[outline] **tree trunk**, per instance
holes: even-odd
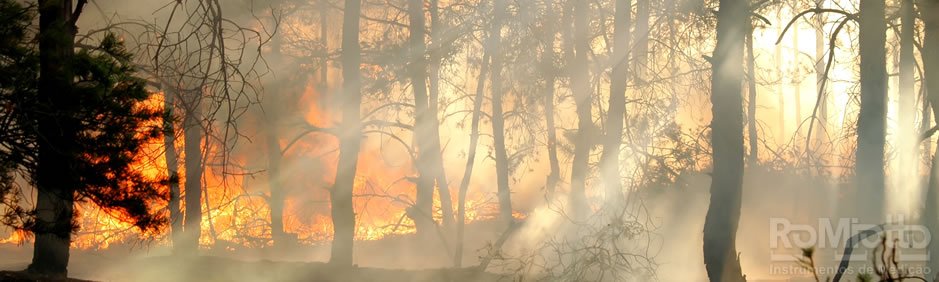
[[[794,93],[794,117],[795,125],[794,140],[800,140],[802,131],[802,120],[803,122],[801,104],[801,89],[802,79],[799,73],[799,69],[794,71],[792,85]],[[799,23],[798,21],[793,24],[790,30],[792,33],[791,37],[793,46],[793,64],[797,66],[801,56],[799,48]],[[799,147],[799,142],[793,144],[794,150],[798,151]],[[793,7],[795,11],[798,7]]]
[[[601,157],[601,171],[606,190],[606,203],[608,207],[615,209],[610,211],[616,214],[618,206],[622,201],[622,187],[619,170],[619,156],[626,111],[626,94],[629,48],[630,40],[631,0],[616,0],[614,15],[614,38],[612,59],[613,63],[610,80],[611,80],[609,102],[607,114],[606,135],[603,142],[603,151]]]
[[[555,122],[555,111],[554,107],[556,79],[557,74],[555,65],[556,55],[554,50],[556,30],[556,26],[552,24],[543,31],[542,38],[544,42],[542,60],[542,74],[545,80],[544,107],[546,123],[547,139],[547,145],[549,160],[550,171],[546,183],[546,193],[548,199],[552,199],[556,190],[557,186],[560,181],[560,167],[557,150],[557,132]],[[553,9],[549,1],[546,8],[546,19],[551,20],[555,15]]]
[[[270,224],[272,241],[275,247],[282,247],[289,246],[287,240],[283,221],[284,219],[284,209],[286,197],[286,192],[284,188],[283,176],[281,173],[281,165],[282,161],[281,148],[279,141],[279,137],[278,122],[276,122],[275,117],[268,116],[266,122],[266,140],[268,160],[268,183],[270,191],[270,196],[268,200],[268,204],[270,208]],[[266,115],[273,115],[273,112],[267,112]]]
[[[361,93],[360,68],[361,58],[359,42],[359,28],[361,8],[360,0],[345,0],[344,7],[342,41],[342,72],[343,76],[342,115],[342,123],[340,127],[340,149],[338,166],[335,184],[330,194],[332,220],[334,224],[334,239],[331,248],[331,254],[330,263],[340,266],[352,266],[353,258],[353,248],[355,228],[355,218],[353,202],[353,191],[361,140]]]
[[[816,150],[824,153],[829,142],[827,128],[828,130],[828,92],[822,88],[825,83],[825,79],[824,74],[826,65],[825,54],[825,42],[826,38],[824,33],[825,17],[824,13],[816,13],[814,17],[816,21],[815,34],[815,52],[816,94],[821,96],[816,100],[818,101],[817,124],[816,128],[812,134],[815,136]],[[815,4],[818,9],[824,8],[824,0],[816,0]],[[820,155],[823,159],[824,162],[824,155]]]
[[[57,278],[66,278],[69,258],[69,249],[72,227],[74,192],[78,185],[79,177],[69,166],[76,156],[76,147],[73,141],[77,136],[79,122],[68,116],[77,104],[77,97],[71,94],[74,73],[69,66],[73,53],[75,29],[73,25],[72,0],[47,0],[39,2],[39,32],[40,70],[38,94],[43,107],[50,109],[46,114],[40,116],[38,121],[39,133],[45,138],[38,138],[38,151],[36,221],[32,231],[35,235],[33,259],[28,268],[30,272]]]
[[[921,0],[920,5],[921,13],[925,28],[925,36],[922,56],[925,73],[924,80],[927,94],[925,104],[932,105],[933,117],[939,121],[939,107],[934,106],[939,104],[939,48],[939,12],[939,0]],[[932,157],[930,173],[927,190],[923,220],[928,230],[939,230],[939,165],[939,154]],[[927,265],[932,269],[939,269],[939,243],[929,242],[929,261]],[[928,124],[929,115],[924,115],[924,122]],[[926,147],[927,152],[931,147]]]
[[[504,54],[502,53],[501,38],[501,32],[507,8],[504,0],[494,0],[493,5],[494,13],[489,34],[489,42],[491,58],[491,91],[492,111],[491,115],[496,165],[500,220],[507,224],[512,222],[512,207],[509,183],[509,172],[507,151],[505,145],[505,134],[503,110],[503,96],[505,92],[502,86],[503,84],[502,72],[504,61]]]
[[[186,95],[186,111],[184,119],[184,146],[185,188],[185,214],[183,242],[182,252],[193,254],[198,251],[202,217],[202,182],[203,166],[202,161],[203,153],[202,149],[203,135],[200,92],[190,90]]]
[[[576,220],[586,215],[588,209],[585,192],[587,175],[589,171],[588,163],[589,155],[592,146],[590,138],[593,128],[591,109],[592,105],[592,95],[589,84],[589,64],[587,54],[590,48],[589,43],[589,29],[588,25],[589,1],[575,1],[573,9],[573,33],[570,37],[574,41],[565,43],[573,45],[573,58],[569,63],[570,69],[568,70],[571,77],[571,86],[575,102],[578,121],[578,127],[574,143],[574,154],[572,163],[571,182],[571,208]]]
[[[913,6],[913,0],[901,0],[901,20],[899,78],[899,109],[898,114],[900,131],[898,135],[897,145],[899,150],[899,159],[897,166],[899,179],[905,183],[916,185],[920,184],[919,177],[918,149],[919,137],[915,123],[916,109],[915,105],[917,96],[914,77],[916,60],[913,53],[915,21]]]
[[[925,96],[928,95],[925,90],[922,90],[921,93],[922,108],[920,109],[922,118],[922,121],[920,125],[920,132],[925,132],[932,127],[931,114],[931,107],[930,103]],[[922,147],[923,151],[921,154],[924,161],[931,161],[932,151],[932,138],[928,138],[923,141]],[[925,85],[923,88],[926,89]]]
[[[416,187],[416,199],[414,208],[408,209],[408,216],[414,221],[418,234],[426,239],[435,232],[436,225],[432,217],[434,179],[438,175],[434,172],[433,163],[433,147],[430,141],[432,137],[431,130],[432,125],[429,114],[426,79],[427,67],[425,56],[425,49],[424,36],[425,22],[423,8],[423,0],[409,0],[408,6],[410,25],[410,59],[408,70],[414,95],[415,109],[414,141],[418,152],[416,167],[419,174]]]
[[[775,44],[774,57],[774,64],[778,73],[777,96],[778,94],[778,116],[779,136],[780,140],[786,139],[786,124],[785,98],[784,93],[785,85],[784,81],[785,75],[782,66],[782,44]],[[781,15],[782,8],[778,9],[776,17],[778,22],[783,22]],[[777,30],[778,34],[782,34],[784,28],[780,25],[777,25]]]
[[[939,162],[939,154],[931,158],[931,162],[930,175],[928,181],[922,222],[925,226],[927,230],[936,230],[939,225],[939,196],[939,173],[937,165]],[[930,269],[938,269],[939,267],[939,244],[930,241],[928,247],[929,259],[926,266]],[[927,276],[927,281],[935,281],[938,276],[930,274],[931,277]],[[934,111],[934,115],[939,116]]]
[[[271,237],[273,246],[282,249],[294,245],[296,237],[290,238],[286,232],[284,225],[284,211],[287,191],[282,173],[282,148],[280,143],[281,121],[280,109],[285,105],[283,86],[287,81],[283,78],[275,78],[267,83],[263,102],[263,116],[266,151],[268,159],[268,168],[267,172],[269,191],[268,205],[270,209],[270,219]],[[271,46],[270,53],[266,55],[267,60],[279,71],[287,72],[284,68],[286,62],[282,52],[283,36],[279,34],[270,40]]]
[[[181,193],[178,178],[178,171],[179,167],[176,149],[175,122],[173,118],[175,113],[175,100],[176,92],[169,92],[169,90],[164,90],[164,118],[164,146],[165,150],[164,155],[167,168],[167,172],[170,179],[169,188],[169,200],[168,207],[171,225],[170,236],[174,249],[180,247],[181,241],[181,236],[184,232],[183,225],[182,212],[180,206]]]
[[[442,223],[446,230],[453,230],[453,205],[443,160],[439,129],[440,125],[438,118],[438,111],[440,84],[441,53],[445,49],[443,45],[444,40],[442,31],[445,27],[439,17],[439,9],[437,0],[430,0],[429,12],[431,20],[431,49],[429,53],[429,83],[430,81],[428,108],[428,115],[430,115],[430,127],[432,162],[432,167],[434,171],[442,213]]]
[[[749,164],[752,169],[759,165],[759,137],[757,129],[757,121],[756,117],[757,105],[757,88],[756,79],[755,56],[753,45],[753,34],[754,30],[752,22],[748,22],[749,29],[746,34],[747,77],[748,87],[747,91],[748,95],[747,104],[747,128],[749,140]]]
[[[799,21],[795,21],[790,30],[791,33],[793,54],[792,65],[795,66],[791,72],[792,80],[794,112],[794,130],[792,140],[796,140],[792,144],[791,150],[798,155],[796,162],[802,163],[802,150],[806,150],[809,148],[800,148],[803,124],[801,106],[801,85],[802,79],[799,67],[800,56],[799,43],[799,34],[800,26]],[[793,199],[792,214],[797,217],[801,216],[802,210],[798,204],[798,194],[792,193]],[[799,6],[800,2],[794,0],[791,7],[793,11],[798,11],[802,9]]]
[[[741,206],[743,169],[744,165],[742,87],[744,42],[746,30],[738,27],[747,25],[749,16],[748,2],[739,0],[720,0],[717,27],[717,44],[713,55],[711,83],[712,88],[711,99],[712,103],[711,142],[713,153],[713,168],[709,208],[705,219],[703,247],[704,260],[710,281],[745,281],[737,255],[736,238]]]
[[[479,124],[481,113],[482,104],[484,99],[484,90],[489,64],[490,55],[486,52],[483,57],[482,66],[478,78],[476,89],[471,125],[470,142],[466,164],[458,195],[457,228],[457,235],[454,260],[454,267],[462,267],[463,248],[465,221],[465,201],[474,166],[479,136]]]
[[[882,218],[883,208],[882,200],[884,195],[884,150],[886,129],[885,125],[886,111],[886,86],[887,82],[886,73],[886,55],[885,51],[886,31],[884,0],[861,0],[859,21],[860,33],[860,60],[861,102],[857,128],[856,173],[856,182],[858,186],[858,197],[856,203],[864,210],[859,210],[857,215],[864,219],[880,222]]]

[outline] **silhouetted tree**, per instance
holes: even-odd
[[[183,225],[183,214],[181,208],[181,192],[179,182],[179,160],[176,149],[175,104],[175,99],[177,94],[167,93],[171,87],[161,87],[164,91],[164,110],[163,125],[164,147],[164,157],[167,168],[167,175],[173,180],[169,184],[169,200],[167,208],[169,213],[170,229],[170,239],[174,246],[178,245],[182,243]]]
[[[800,30],[800,21],[796,21],[790,28],[792,44],[793,68],[791,71],[791,87],[793,91],[793,101],[795,128],[793,138],[799,141],[804,130],[801,125],[803,120],[802,111],[801,85],[803,77],[802,78],[801,70],[798,66],[802,58],[802,54],[799,48]],[[803,9],[801,1],[798,0],[794,1],[790,1],[792,11],[799,11]],[[794,149],[798,151],[799,149],[799,144],[795,142]]]
[[[4,105],[0,110],[0,144],[4,147],[0,151],[0,206],[3,212],[0,216],[4,225],[20,228],[25,228],[33,215],[30,209],[22,205],[24,200],[19,186],[14,183],[17,177],[35,174],[38,157],[35,152],[37,143],[32,114],[36,106],[37,86],[37,74],[39,70],[39,59],[34,46],[26,39],[35,14],[14,0],[1,0],[0,5],[0,56],[0,105]]]
[[[212,221],[212,213],[203,213],[212,210],[211,201],[204,196],[209,195],[203,180],[204,171],[209,165],[219,169],[212,174],[230,177],[233,163],[230,156],[240,138],[245,137],[238,129],[238,119],[257,101],[260,76],[256,70],[262,52],[249,52],[255,47],[259,50],[268,43],[271,35],[240,26],[238,16],[227,17],[221,3],[217,0],[201,1],[178,1],[166,7],[170,11],[168,17],[158,24],[135,22],[129,25],[145,27],[143,35],[135,35],[139,48],[148,60],[140,65],[148,75],[148,79],[158,81],[165,95],[172,95],[172,115],[173,129],[180,128],[183,141],[183,162],[185,181],[182,193],[171,195],[173,202],[184,202],[183,231],[174,242],[174,251],[191,254],[197,253],[205,215],[209,233],[213,238],[217,237]]]
[[[0,86],[0,104],[5,105],[0,115],[8,127],[0,138],[0,157],[9,173],[20,172],[37,191],[35,205],[31,209],[8,207],[3,223],[35,234],[34,257],[27,271],[48,277],[66,277],[71,235],[78,227],[73,220],[73,206],[78,202],[90,202],[143,230],[152,231],[164,226],[167,218],[151,207],[167,199],[162,180],[146,178],[135,166],[145,145],[160,138],[162,127],[158,124],[163,112],[141,105],[152,94],[145,89],[146,81],[135,76],[130,54],[113,34],[102,37],[99,46],[81,48],[76,54],[74,42],[76,31],[75,24],[86,2],[81,0],[73,11],[73,1],[39,1],[39,46],[26,37],[32,26],[32,10],[22,7],[18,2],[5,0],[0,3],[0,29],[3,39],[0,43],[0,74],[4,74]],[[15,184],[7,182],[2,185],[0,198],[5,200],[21,193]]]
[[[544,19],[540,37],[543,45],[542,50],[541,67],[542,75],[545,81],[544,90],[544,102],[545,122],[547,134],[547,145],[550,171],[547,177],[546,184],[546,192],[551,199],[561,179],[560,172],[560,164],[558,156],[558,148],[557,128],[555,120],[555,101],[556,97],[555,90],[558,73],[558,67],[556,66],[557,56],[555,49],[556,38],[558,31],[558,23],[553,22],[557,15],[555,8],[551,1],[545,1],[544,14]]]
[[[880,221],[882,216],[885,179],[884,178],[884,155],[886,132],[886,89],[887,85],[885,44],[886,40],[886,26],[884,0],[861,0],[859,20],[860,34],[860,80],[861,88],[860,111],[857,124],[856,178],[859,207],[863,207],[857,215],[870,220]]]
[[[427,109],[429,117],[430,147],[432,171],[434,175],[440,201],[443,226],[448,230],[452,230],[454,219],[453,203],[444,165],[439,129],[440,123],[438,116],[438,106],[440,99],[441,68],[443,56],[449,49],[447,42],[451,41],[446,36],[454,37],[459,33],[451,31],[447,32],[447,28],[440,16],[439,0],[429,0],[428,7],[431,22],[430,31],[430,47],[428,55],[429,87],[428,105]]]
[[[458,200],[456,237],[454,257],[454,266],[458,268],[462,266],[464,236],[466,219],[466,198],[474,167],[480,132],[479,124],[482,114],[482,106],[485,94],[485,84],[490,64],[490,56],[488,50],[484,52],[479,73],[477,80],[473,105],[473,110],[471,120],[470,139],[465,168],[458,192]]]
[[[279,139],[280,128],[280,120],[275,109],[277,106],[281,105],[276,97],[277,94],[284,94],[274,90],[279,88],[275,85],[268,91],[275,92],[266,99],[269,107],[265,112],[264,121],[266,125],[265,142],[267,146],[268,162],[268,183],[270,191],[270,195],[268,200],[270,208],[270,218],[271,236],[274,245],[279,247],[288,246],[287,242],[288,238],[284,228],[284,210],[286,195],[286,188],[283,179],[286,176],[282,174],[282,150]]]
[[[286,68],[290,66],[282,50],[284,38],[283,33],[277,33],[270,41],[270,51],[265,58],[278,76],[274,79],[269,80],[266,85],[262,103],[263,109],[263,121],[265,125],[265,138],[268,167],[268,182],[270,193],[267,199],[270,210],[270,218],[271,238],[275,247],[283,248],[294,245],[297,240],[296,236],[287,233],[284,224],[285,203],[287,195],[287,184],[284,180],[285,176],[282,169],[283,149],[280,140],[283,129],[283,110],[287,104],[297,98],[289,93],[287,85],[291,82],[286,78],[290,75]],[[275,11],[272,11],[273,29],[280,29],[280,19]]]
[[[756,77],[755,56],[753,46],[753,39],[754,25],[751,21],[748,26],[748,30],[746,36],[746,61],[747,71],[746,75],[747,87],[747,127],[749,151],[748,162],[751,168],[759,165],[759,134],[757,130],[757,120],[756,116],[757,104],[757,88]]]
[[[204,130],[202,122],[202,96],[201,89],[183,91],[182,97],[185,110],[183,118],[184,144],[184,166],[185,170],[184,197],[185,208],[184,223],[184,233],[180,236],[182,249],[176,249],[185,252],[195,252],[198,248],[202,229],[203,169],[204,171],[203,160]]]
[[[613,66],[610,75],[610,93],[606,123],[606,134],[604,138],[600,169],[606,190],[606,202],[612,206],[621,202],[622,194],[622,188],[619,162],[620,146],[622,142],[623,129],[626,113],[626,88],[628,77],[630,36],[631,0],[616,0],[614,13],[613,50],[611,57]]]
[[[902,91],[901,96],[902,101],[901,104],[902,109],[899,114],[906,117],[901,121],[902,127],[912,126],[915,108],[914,108],[916,96],[914,90],[915,83],[914,76],[916,64],[914,53],[915,37],[915,12],[913,0],[901,0],[901,12],[900,72],[900,87]],[[821,0],[818,4],[821,5]]]
[[[932,105],[932,116],[939,121],[939,109],[934,105],[939,105],[939,0],[921,0],[919,3],[921,18],[924,22],[925,34],[922,57],[924,68],[924,82],[927,94],[926,102]],[[939,153],[932,158],[923,215],[923,220],[928,230],[939,230],[939,165]],[[939,269],[939,244],[930,241],[929,248],[929,262],[928,266],[932,269]],[[929,117],[925,115],[924,120]]]
[[[711,141],[713,165],[710,202],[704,225],[703,255],[709,281],[745,281],[737,255],[736,238],[740,215],[744,161],[743,132],[743,97],[742,92],[744,43],[750,14],[748,1],[736,0],[720,0],[719,5],[717,28],[717,41],[712,60],[711,87],[712,116],[711,127]]]
[[[898,116],[899,134],[895,134],[898,148],[899,147],[897,168],[902,179],[912,179],[917,178],[919,165],[918,158],[918,139],[915,122],[917,94],[915,90],[915,81],[914,76],[916,61],[913,53],[914,49],[914,40],[915,18],[912,0],[901,0],[900,7],[901,18],[899,72],[899,102]]]
[[[432,142],[435,123],[431,119],[436,119],[429,110],[427,91],[427,61],[425,57],[426,47],[424,40],[425,32],[425,23],[423,6],[423,0],[409,0],[408,4],[409,20],[410,24],[409,51],[410,58],[408,68],[415,104],[415,123],[414,138],[418,153],[416,166],[419,172],[416,188],[415,207],[409,210],[409,216],[413,219],[418,233],[428,237],[436,227],[432,216],[434,181],[441,172],[436,172],[435,155],[439,155],[439,150],[435,151]]]
[[[361,60],[359,41],[359,27],[361,8],[361,2],[357,0],[344,0],[341,50],[342,49],[341,59],[343,82],[343,94],[341,98],[342,114],[342,123],[339,134],[340,144],[339,160],[335,183],[330,192],[331,210],[334,229],[333,243],[331,249],[330,263],[342,266],[351,266],[353,261],[353,247],[355,228],[355,217],[352,198],[362,134],[361,127],[360,109],[362,100],[360,72],[359,68]]]
[[[782,56],[782,45],[776,43],[774,53],[774,65],[777,72],[777,78],[779,83],[777,84],[778,112],[778,129],[780,133],[780,137],[785,138],[786,136],[786,128],[785,99],[784,90],[786,85],[782,82],[784,78]],[[776,18],[778,23],[783,21],[781,14],[782,10],[781,8],[777,10]],[[777,25],[777,32],[782,34],[785,26],[781,25]]]
[[[592,119],[592,109],[593,99],[589,84],[589,60],[587,55],[590,49],[588,20],[589,10],[589,3],[585,1],[573,1],[571,11],[573,24],[566,39],[570,40],[565,42],[569,59],[567,71],[571,80],[571,89],[575,101],[578,124],[576,136],[573,141],[574,147],[571,175],[571,191],[570,200],[572,212],[579,218],[587,213],[586,182],[589,172],[589,154],[592,147],[591,137],[594,126]]]
[[[69,254],[70,235],[74,227],[72,223],[74,200],[73,196],[78,187],[80,175],[70,167],[79,150],[75,141],[80,133],[79,122],[73,116],[53,114],[75,112],[79,99],[73,92],[72,82],[76,72],[69,64],[74,56],[74,39],[76,28],[73,22],[77,19],[71,0],[45,0],[39,2],[39,38],[40,76],[37,108],[48,110],[48,114],[36,116],[38,129],[37,148],[39,152],[35,181],[37,190],[36,213],[36,220],[32,230],[36,235],[33,260],[29,267],[30,272],[66,276]]]
[[[491,102],[492,110],[491,115],[496,167],[499,207],[499,216],[502,221],[509,224],[513,219],[512,214],[511,191],[509,185],[509,173],[508,158],[505,141],[505,130],[503,106],[503,97],[506,92],[503,70],[505,62],[502,46],[501,34],[506,16],[507,5],[505,0],[494,0],[492,20],[488,36],[487,48],[491,48],[489,52],[491,56]]]
[[[810,132],[816,139],[816,151],[825,152],[825,147],[831,141],[828,139],[829,133],[828,118],[828,92],[823,88],[826,83],[825,70],[826,66],[825,53],[825,42],[827,38],[825,36],[825,13],[816,13],[814,17],[815,19],[815,52],[816,94],[820,96],[817,99],[817,126],[815,132]],[[825,1],[821,0],[815,0],[815,9],[823,9]]]

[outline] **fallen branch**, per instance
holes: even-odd
[[[919,143],[926,140],[932,137],[932,135],[934,135],[936,131],[939,131],[939,125],[937,125],[927,130],[920,135]]]
[[[849,259],[854,248],[863,240],[871,236],[883,231],[883,224],[881,224],[859,232],[850,238],[847,243],[842,258],[832,282],[837,282],[841,279],[849,264]]]
[[[499,252],[504,244],[511,235],[515,233],[515,231],[519,230],[523,223],[519,222],[512,221],[507,229],[502,234],[497,241],[493,244],[493,248],[497,252],[490,252],[487,256],[483,257],[480,263],[477,267],[478,271],[484,272],[492,260]]]

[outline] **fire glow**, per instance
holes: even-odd
[[[203,210],[201,226],[200,246],[204,248],[257,248],[271,246],[270,209],[265,199],[269,193],[265,173],[236,172],[213,165],[208,161],[203,173]],[[413,169],[410,161],[391,163],[387,160],[380,140],[366,138],[359,157],[359,166],[354,188],[354,202],[357,219],[355,240],[378,240],[391,236],[412,234],[416,232],[413,222],[406,214],[405,209],[413,204]],[[281,146],[293,145],[284,153],[285,162],[300,159],[300,163],[317,162],[318,173],[310,174],[299,169],[285,170],[284,177],[290,185],[285,205],[284,222],[285,232],[296,235],[299,243],[310,245],[326,243],[332,239],[333,224],[329,215],[328,190],[336,173],[338,140],[330,134],[308,134],[294,141],[292,136],[280,138]],[[101,250],[116,244],[135,244],[144,242],[159,245],[169,245],[169,227],[154,234],[143,234],[130,223],[89,203],[83,203],[78,205],[76,217],[80,227],[73,237],[72,247],[78,249]],[[466,203],[466,223],[496,218],[499,209],[493,195],[471,190]],[[162,139],[149,145],[139,158],[135,167],[154,179],[166,178],[167,170]],[[322,98],[311,85],[304,89],[302,103],[309,104],[304,120],[314,126],[329,127],[335,124],[331,113],[322,110],[317,103]],[[13,232],[0,240],[0,244],[22,244],[30,241],[31,237],[26,232]],[[156,93],[144,107],[163,107],[163,93]],[[434,218],[438,223],[442,220],[439,195],[434,196]],[[218,146],[202,146],[206,156],[214,156]],[[183,138],[176,138],[176,148],[182,158],[184,144]],[[234,153],[230,161],[236,164],[244,164],[245,158]],[[179,167],[179,184],[186,183],[185,170]],[[515,218],[521,218],[525,215],[516,211]],[[159,208],[166,213],[166,202]],[[313,184],[296,185],[304,182]]]

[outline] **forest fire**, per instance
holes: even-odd
[[[206,248],[221,246],[228,248],[261,248],[271,246],[270,209],[264,198],[267,191],[261,181],[251,181],[267,176],[254,176],[248,171],[226,174],[217,169],[206,169],[203,179],[206,188],[200,245]],[[359,218],[355,235],[356,240],[379,240],[389,236],[413,234],[415,230],[412,219],[406,216],[406,208],[413,204],[413,172],[410,161],[390,163],[385,159],[388,154],[379,141],[364,144],[354,191],[354,206]],[[168,228],[153,234],[142,234],[128,221],[90,204],[82,204],[78,210],[79,228],[71,244],[73,248],[88,250],[106,249],[113,244],[146,244],[169,245]],[[297,235],[298,242],[310,245],[328,243],[332,238],[332,219],[328,216],[327,193],[313,193],[313,198],[288,198],[285,208],[285,232]],[[293,141],[284,158],[301,158],[311,156],[322,163],[315,167],[323,169],[313,175],[305,174],[301,179],[318,179],[319,187],[303,187],[307,189],[325,191],[335,176],[338,142],[334,136],[327,134],[310,134],[293,140],[283,138],[279,141],[284,146]],[[135,166],[147,176],[156,179],[166,176],[167,166],[162,154],[165,150],[162,143],[151,144],[141,153]],[[475,192],[468,196],[466,203],[466,223],[496,219],[499,208],[490,196]],[[327,128],[334,125],[332,115],[316,103],[323,99],[311,86],[307,86],[301,100],[310,103],[303,108],[310,109],[304,118],[313,126]],[[6,238],[0,239],[0,244],[21,244],[30,239],[25,232],[13,232]],[[164,100],[161,93],[154,96],[143,106],[161,108]],[[187,182],[184,169],[179,175],[179,183]],[[233,156],[233,162],[242,164],[245,157]],[[437,208],[434,218],[439,222],[443,216]],[[181,141],[177,143],[177,151],[182,151],[186,144]],[[517,211],[513,216],[519,220],[525,216]],[[441,207],[438,196],[434,201],[434,207]],[[213,155],[212,147],[206,155]]]
[[[829,0],[732,1],[654,0],[451,0],[57,1],[0,0],[0,281],[61,281],[73,278],[112,281],[642,281],[852,280],[933,280],[939,268],[939,244],[928,244],[930,230],[939,230],[939,125],[939,1]]]

